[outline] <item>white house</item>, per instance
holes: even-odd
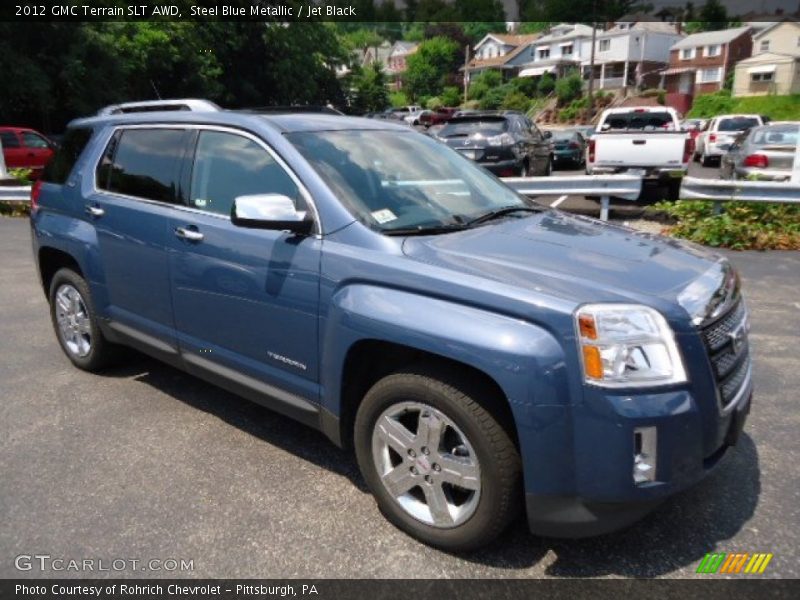
[[[473,76],[485,70],[496,70],[501,72],[505,79],[516,75],[520,64],[519,58],[529,49],[531,43],[539,38],[539,34],[511,34],[489,33],[474,48],[474,54],[468,64],[469,74]]]
[[[637,22],[617,22],[609,30],[598,30],[596,36],[594,76],[596,89],[613,89],[658,81],[659,71],[668,63],[670,47],[683,37],[673,23],[641,21]],[[560,24],[551,28],[550,32],[532,44],[529,62],[523,65],[520,76],[540,76],[547,71],[559,76],[574,68],[580,69],[585,80],[589,80],[592,48],[592,27],[581,24]]]

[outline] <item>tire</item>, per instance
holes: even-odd
[[[712,166],[712,157],[708,156],[704,153],[702,153],[700,161],[702,166],[704,167],[708,167]]]
[[[667,200],[678,200],[680,195],[680,191],[682,179],[678,179],[676,180],[670,180],[667,185]]]
[[[482,382],[463,377],[453,370],[413,367],[380,379],[366,394],[357,412],[354,433],[354,444],[359,467],[381,511],[395,526],[424,543],[449,551],[460,552],[472,550],[487,544],[503,531],[518,513],[520,502],[520,457],[508,431],[479,401],[498,400]],[[426,434],[435,435],[439,441],[429,448],[430,442]],[[450,483],[447,479],[463,483],[464,487]]]
[[[547,165],[546,165],[544,173],[544,176],[551,176],[553,171],[553,161],[552,157],[548,157]]]
[[[49,296],[51,320],[60,346],[71,362],[80,369],[92,372],[102,369],[112,364],[119,354],[120,347],[107,341],[100,330],[88,285],[82,277],[70,269],[62,268],[56,272],[51,281]]]
[[[526,159],[522,164],[519,171],[518,177],[526,178],[529,177],[529,167]]]

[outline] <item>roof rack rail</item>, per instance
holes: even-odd
[[[208,100],[191,99],[172,99],[131,102],[111,105],[102,108],[96,113],[99,116],[143,112],[174,111],[213,112],[223,110],[216,104]]]

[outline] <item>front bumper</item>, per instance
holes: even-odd
[[[688,392],[682,391],[636,397],[599,394],[576,421],[575,440],[587,439],[587,443],[575,442],[580,460],[576,467],[576,494],[553,494],[530,492],[526,493],[526,505],[529,528],[533,534],[555,537],[576,538],[607,534],[632,524],[650,512],[667,498],[697,483],[715,469],[729,450],[738,440],[750,409],[753,390],[749,378],[728,411],[719,414],[720,430],[719,445],[711,452],[703,444],[702,426],[697,404]],[[655,427],[657,431],[656,481],[636,484],[633,479],[634,431],[641,427]],[[601,418],[598,412],[606,401],[614,412],[613,419]],[[604,444],[591,443],[599,437]]]
[[[601,174],[622,174],[634,172],[642,173],[644,179],[656,180],[665,183],[675,179],[680,179],[687,175],[688,167],[658,167],[636,166],[602,166],[590,165],[588,169],[590,175]]]

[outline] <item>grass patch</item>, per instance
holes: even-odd
[[[663,201],[656,204],[651,208],[666,214],[673,220],[675,224],[665,227],[665,233],[705,245],[740,250],[754,249],[759,250],[800,250],[800,206],[774,203],[725,202],[723,206],[723,213],[714,215],[714,202],[707,201],[683,200],[674,202]]]
[[[800,94],[780,96],[769,95],[765,96],[732,97],[727,89],[719,92],[702,95],[696,98],[692,107],[687,116],[693,118],[709,118],[722,114],[733,113],[756,114],[769,116],[774,120],[800,120]]]

